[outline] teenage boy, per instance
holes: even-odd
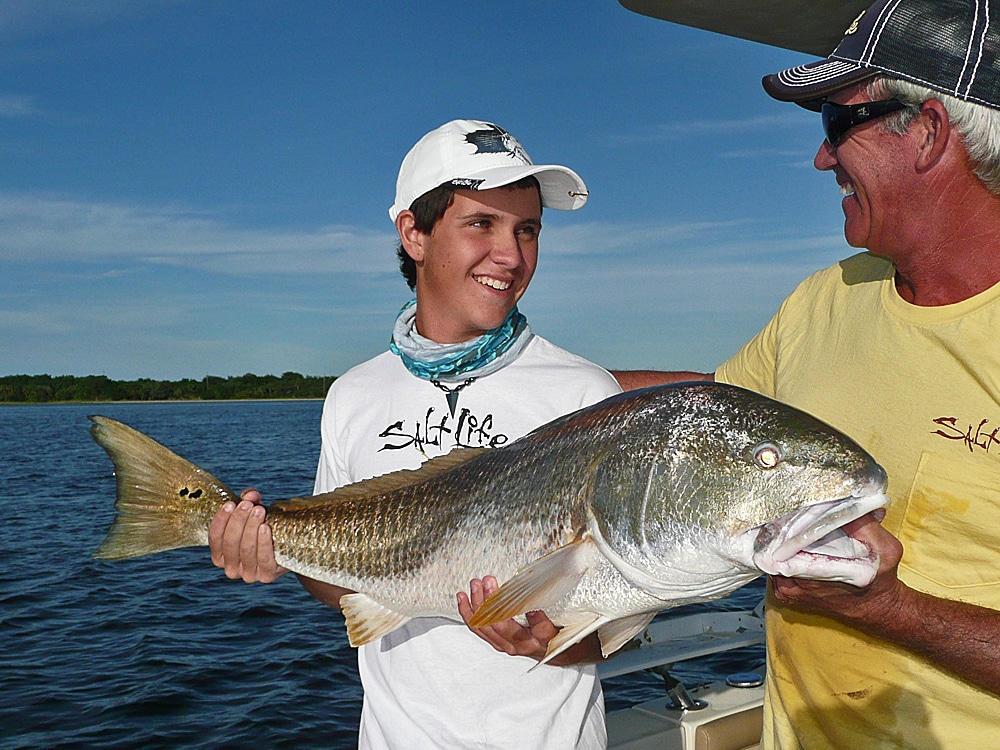
[[[404,158],[397,181],[396,200],[389,212],[398,232],[400,268],[417,297],[398,314],[388,351],[350,370],[334,382],[325,402],[321,426],[322,442],[315,493],[401,469],[411,469],[456,447],[498,447],[555,418],[620,392],[611,374],[533,334],[517,306],[536,269],[543,206],[574,211],[587,201],[586,186],[574,171],[558,165],[534,165],[518,141],[498,126],[483,121],[454,120],[425,135]],[[381,639],[359,648],[359,670],[365,693],[359,747],[602,748],[606,745],[602,691],[593,662],[601,658],[595,635],[550,664],[536,665],[556,629],[542,613],[532,613],[525,628],[512,620],[475,630],[448,618],[419,618]],[[255,492],[235,507],[230,503],[219,512],[209,534],[214,562],[232,578],[267,582],[286,572],[274,563],[272,540]],[[459,592],[457,610],[466,621],[497,584],[491,577],[470,582],[470,593]],[[301,577],[302,585],[315,597],[335,607],[348,590]]]

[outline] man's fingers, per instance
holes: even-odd
[[[241,499],[246,500],[254,504],[259,504],[262,500],[261,494],[255,488],[245,488],[241,494]]]
[[[213,518],[209,528],[209,543],[211,554],[211,558],[214,565],[218,567],[224,567],[224,557],[222,547],[225,530],[231,515],[236,506],[235,502],[226,502]]]
[[[526,617],[528,622],[528,626],[533,637],[542,644],[547,644],[558,633],[558,629],[552,622],[544,612],[539,611],[527,612]]]
[[[881,521],[875,514],[875,512],[871,512],[853,520],[844,525],[842,529],[847,535],[856,538],[863,538],[871,529],[871,527],[878,525]]]
[[[511,655],[523,654],[523,637],[520,631],[526,630],[512,620],[507,620],[477,630],[495,649]]]
[[[222,506],[210,524],[209,533],[209,543],[213,564],[224,569],[227,576],[232,579],[241,579],[248,583],[260,582],[271,583],[288,571],[277,563],[271,530],[266,521],[266,509],[260,504],[261,494],[253,488],[242,491],[239,503],[228,502]]]
[[[257,535],[258,575],[258,580],[265,583],[270,583],[278,579],[287,570],[278,564],[275,557],[272,532],[265,520],[258,529]],[[260,567],[260,560],[266,561],[266,566]]]
[[[260,578],[257,570],[259,529],[264,522],[265,512],[261,506],[255,504],[249,511],[247,519],[240,538],[239,558],[243,580],[247,582],[255,582]]]
[[[545,614],[541,612],[528,613],[528,628],[513,619],[508,619],[486,627],[469,628],[497,650],[512,655],[522,655],[540,659],[545,654],[547,643],[558,631]],[[474,579],[470,581],[468,594],[458,591],[457,598],[458,610],[467,626],[474,612],[478,610],[487,599],[501,587],[494,576],[486,576],[482,579]]]
[[[241,551],[244,532],[252,509],[256,506],[243,499],[231,513],[222,538],[222,552],[225,571],[227,576],[233,579],[242,578]]]
[[[468,595],[463,592],[458,592],[457,597],[458,608],[460,615],[467,626],[468,626],[471,618],[474,613],[474,609],[471,604]]]
[[[484,591],[484,585],[482,580],[478,579],[472,579],[469,585],[469,600],[473,611],[477,611],[487,598],[487,595]]]

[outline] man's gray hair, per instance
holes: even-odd
[[[937,99],[944,105],[950,120],[960,135],[964,144],[977,177],[996,195],[1000,195],[1000,110],[965,101],[913,83],[884,75],[878,75],[866,85],[865,91],[871,99],[897,99],[911,107],[889,115],[882,119],[882,125],[889,132],[903,134],[918,115],[920,106],[929,99]]]

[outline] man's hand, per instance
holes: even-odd
[[[801,610],[824,615],[869,632],[877,632],[877,626],[895,616],[906,588],[896,575],[903,549],[899,541],[882,527],[877,516],[870,513],[845,525],[844,532],[866,545],[879,555],[879,568],[872,583],[863,588],[841,583],[772,576],[774,596],[780,601]]]
[[[247,489],[241,495],[241,502],[237,505],[229,501],[220,508],[209,527],[209,543],[212,561],[217,567],[223,568],[230,579],[241,579],[248,583],[260,582],[270,583],[289,571],[276,563],[270,526],[266,525],[266,510],[260,505],[261,497],[257,490]]]
[[[541,660],[545,656],[549,641],[558,633],[558,629],[543,612],[530,612],[526,614],[528,626],[523,626],[514,619],[510,619],[485,627],[468,627],[472,631],[499,651],[512,655],[519,655]],[[489,596],[499,588],[497,581],[493,576],[487,576],[482,579],[475,579],[470,582],[470,593],[461,592],[457,594],[459,612],[467,625],[475,612]]]
[[[847,533],[866,544],[880,555],[880,567],[873,582],[868,587],[858,588],[844,584],[772,577],[774,595],[781,601],[801,610],[821,614],[912,651],[966,680],[1000,696],[1000,612],[994,609],[938,597],[910,588],[896,577],[903,546],[869,514],[844,527]]]

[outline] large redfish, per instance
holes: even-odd
[[[885,504],[886,474],[870,455],[841,433],[798,410],[746,390],[718,383],[688,383],[621,394],[550,423],[499,449],[457,450],[414,471],[400,471],[313,497],[274,503],[267,509],[278,562],[295,572],[356,591],[341,600],[351,643],[356,646],[387,634],[415,616],[441,616],[459,619],[454,594],[467,588],[470,579],[492,574],[504,585],[475,613],[474,625],[484,625],[540,609],[563,628],[551,644],[547,660],[597,629],[606,655],[643,629],[656,612],[676,605],[719,598],[763,573],[868,584],[879,562],[868,548],[838,531],[844,524]],[[92,436],[109,453],[117,472],[118,516],[95,556],[114,560],[181,547],[207,544],[207,526],[222,503],[239,497],[208,473],[135,430],[105,417],[93,417]]]

